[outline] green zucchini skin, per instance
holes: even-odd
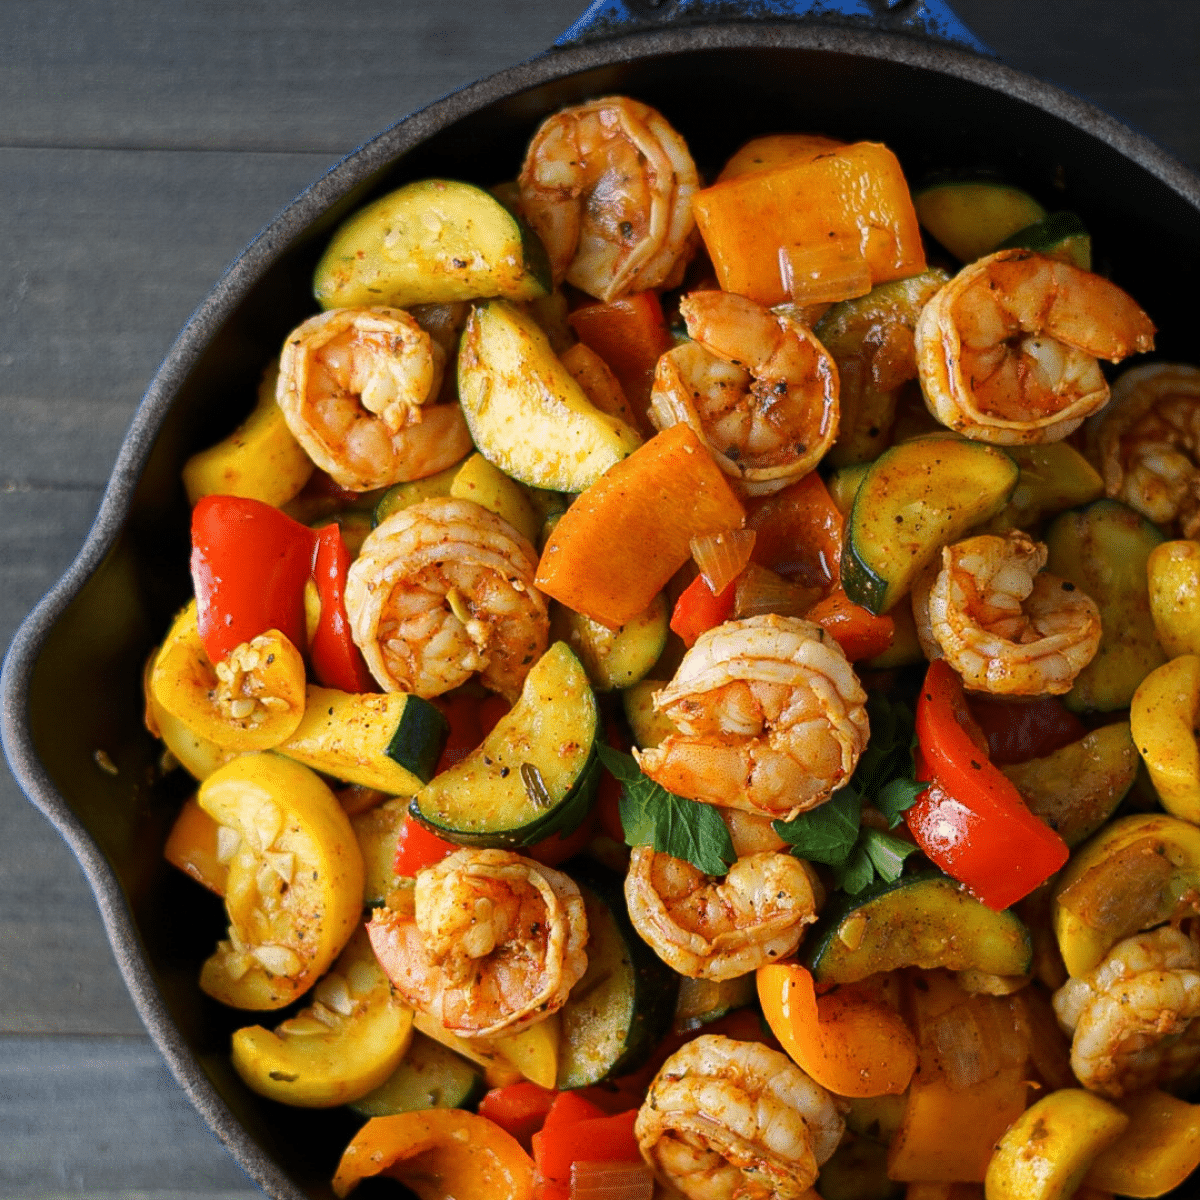
[[[1050,214],[1042,220],[1016,232],[999,244],[995,249],[1024,248],[1056,258],[1087,271],[1092,270],[1091,237],[1086,227],[1076,213],[1060,210]]]
[[[995,516],[1009,500],[1020,474],[1014,459],[996,447],[943,434],[930,434],[893,446],[871,464],[858,486],[847,522],[841,581],[850,600],[878,615],[887,612],[908,592],[916,576],[942,549],[974,526]]]
[[[1084,667],[1063,700],[1072,711],[1114,711],[1128,707],[1140,680],[1167,660],[1158,640],[1150,609],[1147,561],[1152,550],[1166,539],[1155,525],[1117,500],[1101,499],[1083,508],[1060,514],[1047,528],[1045,540],[1048,549],[1047,572],[1073,583],[1096,602],[1101,616],[1101,641],[1095,657]]]
[[[485,1091],[486,1086],[482,1073],[465,1059],[419,1032],[415,1032],[408,1052],[396,1071],[379,1087],[349,1105],[354,1112],[369,1118],[434,1108],[473,1108]]]
[[[643,1065],[673,1025],[680,977],[663,963],[635,931],[628,917],[621,876],[589,858],[575,858],[562,868],[581,886],[589,923],[588,968],[560,1013],[562,1033],[557,1084],[559,1089],[579,1088],[632,1072]]]
[[[403,711],[396,729],[385,751],[388,757],[426,784],[431,780],[449,732],[449,722],[443,713],[430,702],[416,695],[411,695]]]
[[[879,883],[854,897],[843,893],[829,903],[806,940],[803,957],[817,983],[851,983],[879,972],[913,966],[957,970],[974,969],[997,975],[1021,975],[1027,973],[1032,963],[1032,944],[1028,929],[1010,909],[994,913],[949,877],[934,869],[903,876],[893,883]]]
[[[557,833],[568,834],[578,827],[592,806],[602,770],[594,746],[600,732],[598,708],[584,668],[569,647],[561,640],[551,646],[527,676],[520,698],[477,749],[460,762],[437,775],[411,798],[410,815],[442,838],[465,846],[518,850]]]

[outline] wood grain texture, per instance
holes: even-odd
[[[0,645],[67,566],[86,535],[123,434],[139,398],[176,333],[225,266],[287,200],[349,150],[409,111],[471,80],[539,53],[580,13],[586,0],[361,0],[353,5],[307,0],[247,4],[240,0],[5,0],[0,9]],[[3,771],[0,775],[0,1194],[26,1200],[67,1197],[97,1200],[240,1200],[258,1194],[195,1115],[141,1031],[82,876],[62,842]],[[1192,163],[1200,164],[1200,5],[1182,0],[954,0],[962,18],[1010,64],[1084,93]]]

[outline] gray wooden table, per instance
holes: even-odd
[[[545,50],[584,8],[584,0],[356,0],[276,0],[268,5],[235,0],[4,0],[0,7],[0,646],[70,562],[86,535],[126,424],[175,333],[229,260],[287,200],[355,145],[407,112],[463,83]],[[87,1197],[91,1200],[228,1200],[259,1195],[196,1116],[146,1039],[112,958],[89,891],[68,850],[0,769],[0,1195],[14,1198]],[[1009,63],[1093,98],[1194,166],[1200,166],[1200,5],[1188,0],[955,0],[958,14]]]

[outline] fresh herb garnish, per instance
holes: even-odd
[[[912,711],[902,702],[892,702],[880,691],[868,695],[867,708],[872,734],[850,782],[820,806],[787,822],[775,821],[772,826],[799,857],[832,867],[836,886],[856,895],[870,885],[877,875],[888,883],[900,878],[905,859],[917,849],[913,844],[861,823],[863,805],[868,802],[887,819],[889,828],[895,828],[925,787],[915,779],[913,752],[915,737]]]
[[[718,812],[713,806],[674,795],[642,773],[633,757],[598,742],[596,749],[603,764],[622,785],[620,814],[626,841],[630,846],[651,845],[655,851],[688,861],[706,874],[723,876],[736,858],[729,832]]]

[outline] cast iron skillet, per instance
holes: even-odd
[[[228,1034],[246,1019],[207,1000],[197,989],[198,967],[223,931],[222,906],[161,860],[165,831],[189,785],[182,772],[159,778],[156,745],[142,727],[140,675],[145,658],[188,593],[188,511],[179,475],[186,456],[226,434],[249,408],[260,372],[292,327],[314,310],[309,284],[315,260],[336,221],[366,200],[409,179],[442,174],[489,184],[513,176],[538,120],[561,106],[606,93],[629,93],[661,109],[689,143],[702,171],[710,172],[749,136],[784,129],[884,141],[899,154],[911,181],[933,168],[994,166],[1053,207],[1077,210],[1093,233],[1099,263],[1146,307],[1160,329],[1159,356],[1194,360],[1200,305],[1193,279],[1200,262],[1200,179],[1145,139],[1087,103],[997,64],[939,0],[597,0],[552,52],[465,88],[406,118],[349,156],[292,203],[232,265],[180,334],[137,411],[90,535],[76,562],[20,628],[5,663],[2,685],[4,747],[21,785],[75,851],[93,888],[116,956],[142,1018],[183,1088],[240,1164],[270,1196],[283,1200],[331,1196],[328,1181],[355,1124],[343,1113],[285,1109],[246,1091],[227,1063]],[[96,751],[107,753],[118,773],[99,770]],[[71,721],[62,721],[63,699],[70,696]]]

